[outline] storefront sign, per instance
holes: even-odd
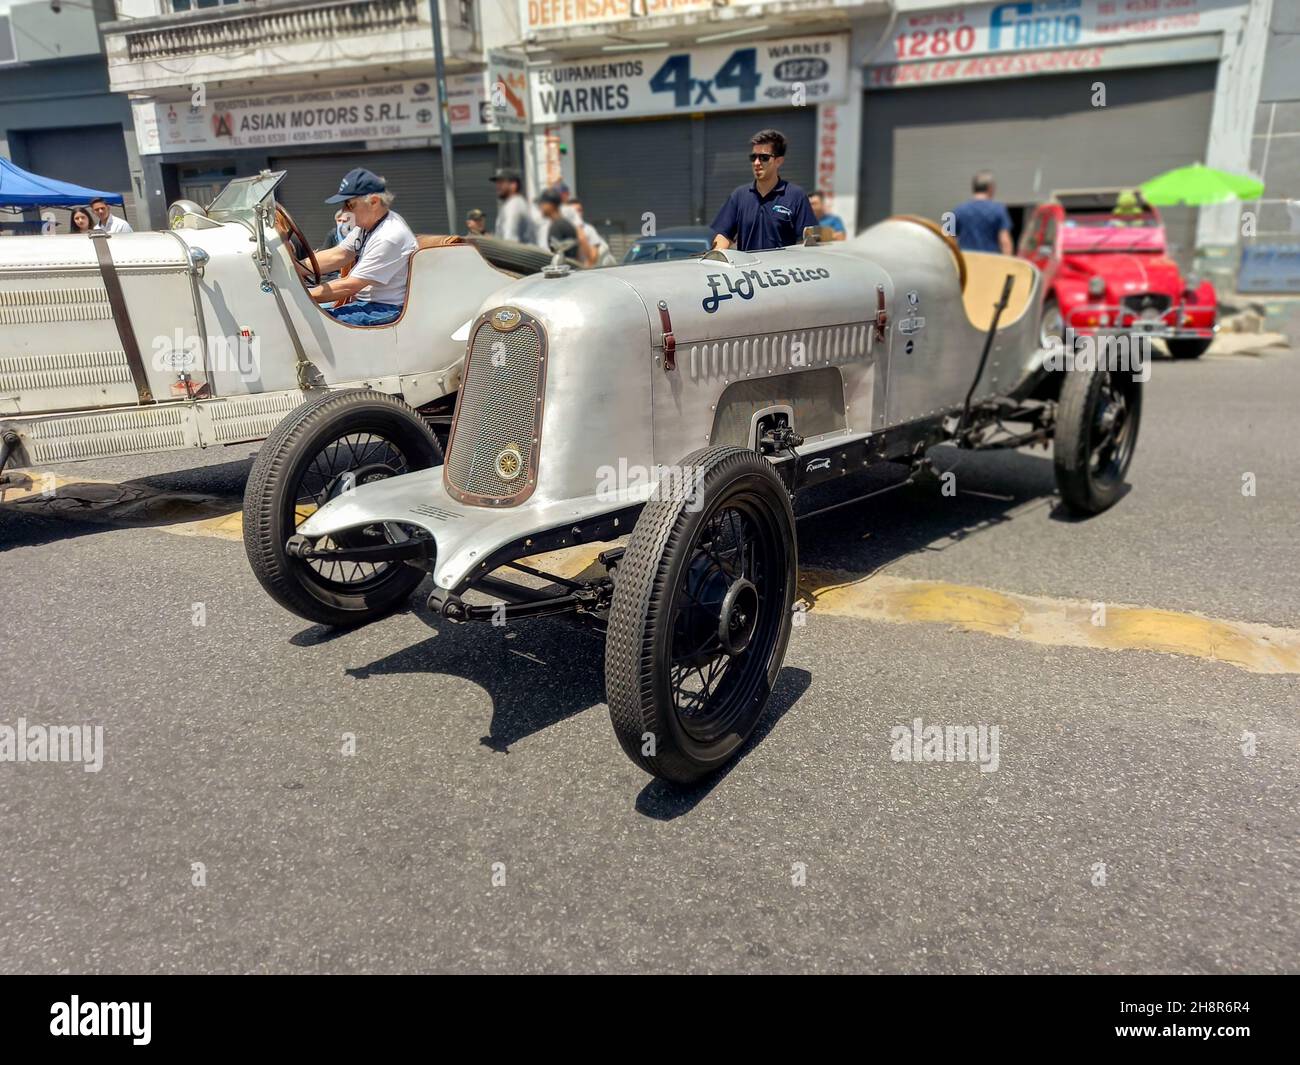
[[[696,13],[707,13],[717,8],[717,0],[519,0],[520,24],[525,34],[593,26],[636,19],[652,19]],[[744,7],[751,8],[784,0],[746,0]]]
[[[502,51],[491,51],[487,53],[488,63],[488,91],[492,114],[491,118],[495,128],[508,131],[527,132],[529,128],[527,63],[525,57]]]
[[[870,67],[866,72],[866,85],[871,88],[888,88],[1116,68],[1218,60],[1221,46],[1217,35],[1206,35],[1161,42],[1139,42],[1109,46],[1014,53]]]
[[[772,107],[781,105],[808,106],[844,99],[847,82],[847,36],[828,35],[734,45],[723,45],[674,52],[660,51],[601,57],[534,67],[530,79],[533,120],[538,123]]]
[[[191,107],[187,101],[173,103],[148,101],[132,103],[137,139],[142,154],[277,147],[306,144],[428,137],[437,138],[439,131],[435,84],[430,78],[406,81],[329,89],[256,95],[207,102],[203,107]],[[448,110],[453,133],[482,131],[493,127],[485,71],[448,77]]]
[[[1051,49],[1073,49],[1082,56],[1113,43],[1221,31],[1240,25],[1246,5],[1242,0],[1020,0],[901,15],[889,46],[884,45],[874,53],[869,65],[882,66],[919,61],[950,62],[973,56],[1002,56],[1018,53],[1039,53]]]

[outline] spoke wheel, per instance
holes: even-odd
[[[618,571],[610,618],[606,657],[607,695],[614,729],[626,753],[646,771],[675,782],[688,783],[724,765],[746,741],[761,716],[782,663],[791,628],[797,564],[793,518],[784,485],[768,461],[750,450],[726,447],[697,452],[682,463],[695,473],[682,480],[694,490],[649,503],[639,518]]]
[[[1142,382],[1134,380],[1131,374],[1101,370],[1075,370],[1064,373],[1055,431],[1054,462],[1058,487],[1068,509],[1079,514],[1095,514],[1110,507],[1120,498],[1136,444],[1142,409]]]
[[[309,620],[332,625],[350,625],[368,621],[402,605],[423,577],[423,571],[404,563],[307,560],[289,556],[284,545],[304,521],[319,508],[354,488],[436,465],[442,461],[441,447],[423,419],[399,399],[367,389],[328,394],[297,409],[285,419],[260,450],[244,495],[244,539],[251,566],[262,585],[280,604]],[[317,548],[356,547],[394,542],[407,536],[398,525],[377,523],[316,541]]]

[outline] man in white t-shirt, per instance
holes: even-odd
[[[133,229],[125,219],[112,214],[109,205],[101,198],[91,199],[89,206],[90,210],[96,221],[94,229],[106,232],[112,235],[123,233],[132,233]]]
[[[355,227],[335,247],[315,253],[322,275],[351,266],[349,276],[319,284],[309,290],[312,299],[321,304],[335,304],[327,312],[344,323],[363,326],[389,324],[401,315],[406,296],[410,255],[419,247],[415,236],[402,217],[389,209],[394,197],[387,189],[384,179],[363,168],[355,168],[344,177],[337,194],[325,200],[330,204],[340,204],[351,214]]]

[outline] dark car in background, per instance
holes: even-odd
[[[713,234],[709,227],[701,226],[669,227],[654,235],[639,237],[627,251],[622,261],[623,265],[650,262],[660,262],[699,256],[711,249]]]

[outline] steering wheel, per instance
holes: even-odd
[[[306,250],[311,266],[310,271],[303,267],[291,246],[291,258],[300,276],[313,287],[321,284],[321,271],[314,250],[300,228],[286,209],[277,202],[275,206],[275,223],[277,230],[297,240]]]

